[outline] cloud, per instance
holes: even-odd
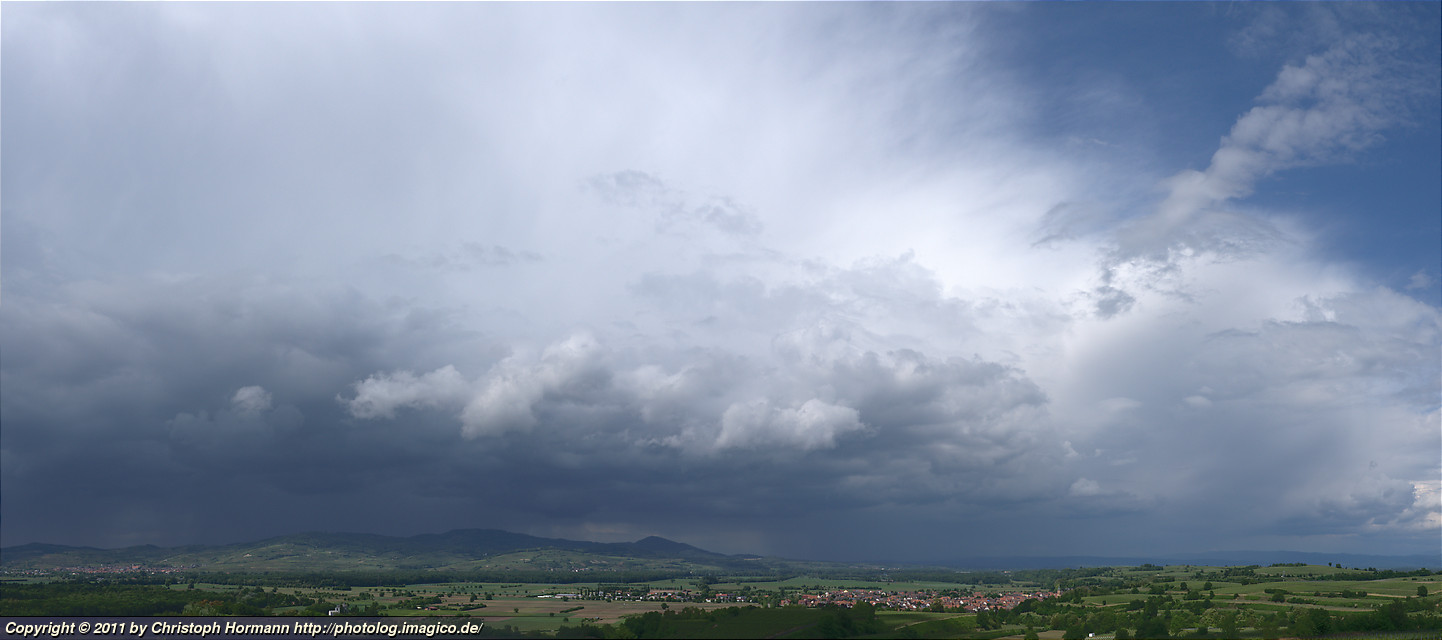
[[[855,409],[832,404],[813,398],[794,408],[775,408],[763,399],[746,404],[734,404],[727,408],[721,419],[721,429],[714,445],[719,448],[755,448],[771,444],[796,446],[804,450],[834,447],[838,435],[864,428]]]
[[[1265,322],[1255,333],[1217,333],[1208,339],[1208,348],[1197,360],[1213,369],[1242,372],[1207,384],[1217,391],[1213,398],[1265,395],[1315,406],[1345,402],[1370,403],[1385,399],[1397,399],[1419,407],[1427,407],[1429,393],[1441,382],[1438,363],[1430,361],[1427,354],[1442,341],[1442,317],[1436,309],[1384,288],[1366,292],[1355,292],[1329,298],[1299,300],[1305,320]]]
[[[1108,20],[1074,47],[1045,36],[1076,28],[1063,5],[365,5],[116,5],[7,6],[4,303],[0,308],[0,465],[4,540],[108,544],[225,541],[315,529],[416,533],[466,526],[681,537],[729,551],[862,558],[880,548],[905,548],[916,562],[954,555],[1305,547],[1435,548],[1439,310],[1376,284],[1373,266],[1333,260],[1304,191],[1317,185],[1307,166],[1351,176],[1371,163],[1417,161],[1395,132],[1434,120],[1436,7],[1110,7],[1100,11],[1166,43],[1120,62],[1104,50]],[[1356,180],[1370,213],[1436,190],[1398,172],[1390,181]],[[1250,15],[1261,17],[1233,42],[1245,63],[1222,56],[1228,30]],[[1184,47],[1195,65],[1152,65]],[[395,515],[379,524],[367,515],[381,502]]]
[[[1070,484],[1065,500],[1058,511],[1066,514],[1075,522],[1081,519],[1116,518],[1156,512],[1158,500],[1154,498],[1145,498],[1129,492],[1104,488],[1100,483],[1083,477]]]
[[[823,326],[790,333],[774,346],[769,366],[761,367],[740,355],[721,352],[694,354],[648,350],[654,361],[643,360],[641,353],[614,351],[589,334],[577,334],[545,348],[538,357],[517,353],[495,364],[484,377],[469,383],[450,365],[419,377],[406,371],[376,374],[354,385],[355,397],[341,400],[352,416],[364,419],[393,419],[398,407],[437,408],[454,411],[465,437],[499,436],[512,431],[526,431],[539,426],[561,433],[575,433],[623,416],[632,416],[651,428],[632,432],[633,443],[662,442],[698,453],[773,444],[805,450],[835,447],[837,437],[862,430],[870,423],[905,442],[943,426],[959,429],[961,434],[996,435],[1016,427],[1005,420],[1014,407],[1038,407],[1045,401],[1038,389],[1012,370],[991,363],[957,360],[934,362],[921,353],[905,349],[884,354],[854,349],[848,336]],[[855,407],[807,395],[821,390],[829,397],[851,398]]]
[[[470,386],[453,366],[448,365],[434,371],[418,376],[408,370],[374,375],[354,384],[355,397],[341,400],[352,416],[360,418],[393,418],[397,409],[410,407],[421,408],[430,408],[457,402],[468,395]]]
[[[1411,276],[1406,287],[1407,290],[1416,290],[1429,288],[1433,283],[1432,278],[1424,271],[1418,271]]]
[[[190,461],[196,468],[213,467],[231,467],[244,464],[248,457],[260,455],[272,446],[275,440],[294,434],[305,425],[305,416],[298,408],[288,404],[273,408],[271,394],[258,385],[239,388],[232,397],[227,408],[211,411],[204,409],[193,412],[180,412],[167,421],[171,447],[195,457]]]
[[[1134,356],[1098,374],[1108,378],[1087,395],[1100,395],[1117,386],[1140,396],[1173,399],[1133,406],[1123,412],[1089,414],[1074,407],[1063,392],[1052,411],[1095,426],[1069,435],[1074,451],[1097,450],[1097,455],[1076,455],[1074,462],[1091,466],[1082,476],[1100,487],[1130,492],[1148,508],[1164,514],[1190,509],[1203,513],[1219,536],[1263,526],[1281,536],[1334,534],[1409,536],[1429,515],[1413,506],[1415,480],[1435,475],[1440,428],[1435,408],[1439,379],[1437,309],[1387,289],[1375,289],[1328,297],[1296,299],[1290,319],[1260,320],[1245,329],[1196,334],[1196,315],[1184,323],[1169,323],[1166,312],[1126,319],[1122,331]],[[1217,496],[1266,489],[1244,500],[1219,501]],[[1074,484],[1074,492],[1088,492],[1091,484]]]
[[[1080,478],[1072,484],[1069,490],[1069,494],[1073,496],[1095,496],[1102,493],[1100,486],[1097,482],[1084,478]]]
[[[457,251],[442,253],[432,253],[426,256],[408,257],[397,254],[386,254],[383,259],[388,262],[414,268],[433,269],[456,272],[465,272],[475,268],[492,268],[539,262],[543,260],[542,256],[534,251],[524,250],[515,250],[499,245],[484,245],[474,242],[463,242]]]
[[[1321,533],[1331,532],[1353,534],[1375,527],[1396,526],[1404,518],[1413,519],[1418,517],[1411,512],[1415,505],[1415,488],[1412,483],[1377,473],[1370,473],[1360,477],[1350,478],[1347,483],[1333,482],[1325,494],[1294,496],[1295,502],[1278,525],[1286,529],[1298,528]],[[1410,522],[1403,526],[1420,524]]]
[[[519,353],[500,360],[481,380],[467,381],[452,364],[418,376],[409,371],[377,373],[353,385],[355,396],[338,398],[352,416],[361,419],[393,419],[400,408],[444,409],[458,412],[463,434],[468,437],[499,435],[508,431],[529,429],[537,423],[536,413],[544,399],[564,403],[588,398],[590,393],[609,390],[611,373],[600,364],[604,354],[595,339],[585,334],[576,334],[545,349],[538,358]]]
[[[1434,479],[1413,481],[1413,488],[1414,501],[1410,508],[1406,509],[1397,517],[1397,521],[1407,527],[1424,531],[1435,530],[1442,530],[1442,481]],[[1442,472],[1442,468],[1437,471]]]
[[[527,429],[537,423],[536,406],[544,397],[562,403],[583,402],[610,388],[610,372],[599,364],[604,355],[599,344],[590,335],[578,334],[545,349],[538,361],[528,362],[524,358],[511,357],[499,364],[489,375],[481,392],[469,401],[461,415],[464,434],[470,437],[499,434],[512,429]]]
[[[674,233],[686,233],[688,226],[706,226],[727,235],[742,237],[758,236],[762,231],[763,225],[755,213],[728,196],[715,196],[699,199],[668,185],[658,177],[637,170],[626,170],[594,176],[588,181],[589,188],[607,204],[646,211],[655,216],[658,230]]]
[[[272,397],[270,393],[258,385],[253,385],[239,388],[232,397],[231,402],[233,410],[243,414],[254,414],[269,410],[272,405]]]
[[[1132,398],[1120,397],[1105,399],[1100,404],[1104,410],[1113,413],[1118,413],[1136,409],[1142,406],[1142,403]]]
[[[1411,69],[1405,67],[1394,40],[1375,34],[1345,34],[1323,52],[1307,56],[1300,64],[1287,64],[1255,100],[1258,104],[1239,117],[1223,140],[1204,171],[1184,170],[1163,181],[1166,196],[1154,212],[1122,230],[1115,261],[1139,257],[1167,262],[1169,251],[1184,250],[1212,253],[1222,257],[1253,254],[1278,241],[1280,232],[1267,220],[1226,210],[1225,204],[1250,195],[1259,181],[1285,169],[1343,162],[1383,140],[1382,131],[1405,122],[1415,89]]]
[[[625,170],[592,176],[588,181],[588,186],[601,198],[609,204],[631,207],[650,207],[664,204],[665,200],[672,198],[672,190],[659,178],[645,172],[636,170]]]

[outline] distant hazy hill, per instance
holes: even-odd
[[[927,570],[913,563],[909,568],[871,564],[795,561],[749,555],[724,555],[655,536],[633,542],[607,543],[546,538],[491,529],[467,529],[405,537],[341,533],[304,533],[230,545],[163,548],[149,545],[110,550],[35,543],[0,549],[0,568],[11,570],[52,569],[74,567],[142,567],[241,572],[427,571],[516,572],[581,575],[665,572],[669,574],[720,573],[875,576]],[[1135,566],[1145,563],[1219,566],[1300,562],[1315,564],[1334,562],[1347,567],[1390,569],[1442,568],[1442,557],[1240,551],[1129,557],[1100,557],[1092,556],[972,558],[927,563],[933,566],[968,570],[1060,568],[1084,566]]]
[[[503,570],[556,571],[721,571],[756,568],[753,556],[728,556],[654,536],[634,542],[604,543],[539,537],[498,530],[471,529],[403,537],[363,534],[310,532],[230,545],[165,548],[148,545],[111,550],[46,544],[30,544],[0,549],[0,567],[11,570],[141,565],[152,568],[169,567],[205,570],[250,571],[448,570],[469,571]]]
[[[1333,563],[1350,568],[1411,569],[1425,568],[1433,570],[1442,569],[1442,555],[1379,555],[1282,551],[1225,551],[1217,552],[1126,557],[1077,556],[1021,557],[999,557],[955,559],[941,563],[945,565],[979,570],[1122,566],[1138,566],[1145,563],[1161,565],[1239,566],[1299,562],[1318,565]]]

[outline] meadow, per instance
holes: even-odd
[[[995,574],[978,574],[978,582],[945,581],[715,575],[631,583],[436,581],[374,586],[287,584],[275,577],[268,584],[234,583],[212,574],[154,584],[123,584],[121,579],[77,581],[58,577],[7,578],[0,585],[0,615],[28,615],[48,611],[70,615],[231,615],[326,616],[330,614],[399,617],[460,618],[486,623],[487,635],[547,637],[669,637],[1060,638],[1122,639],[1140,637],[1258,638],[1313,637],[1326,634],[1380,632],[1423,638],[1441,634],[1442,575],[1429,572],[1370,572],[1326,566],[1208,567],[1180,566],[1017,571],[999,585]],[[826,598],[842,589],[916,594],[923,610],[893,610],[886,607],[780,606],[805,594]],[[1023,602],[1015,608],[977,612],[926,604],[927,598],[1060,589],[1062,596]]]

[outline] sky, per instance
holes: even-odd
[[[715,551],[817,559],[920,562],[999,555],[1099,555],[1261,550],[1442,555],[1442,3],[638,3],[4,3],[0,16],[0,542],[113,546],[233,543],[309,530],[409,535],[477,527],[609,542],[659,535]]]

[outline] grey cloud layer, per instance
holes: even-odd
[[[1204,170],[1165,169],[1161,183],[1037,141],[1016,76],[989,63],[988,9],[967,5],[690,6],[496,5],[355,6],[6,5],[3,304],[0,308],[0,467],[5,545],[36,540],[100,545],[242,539],[309,529],[413,533],[484,525],[571,537],[667,535],[725,551],[921,560],[985,553],[1117,553],[1124,549],[1327,547],[1340,537],[1401,552],[1431,546],[1439,532],[1439,309],[1320,258],[1304,224],[1243,203],[1272,176],[1306,165],[1347,162],[1384,143],[1418,101],[1398,63],[1434,70],[1385,37],[1346,32],[1284,63],[1220,139]],[[1111,198],[1117,184],[1151,199]]]

